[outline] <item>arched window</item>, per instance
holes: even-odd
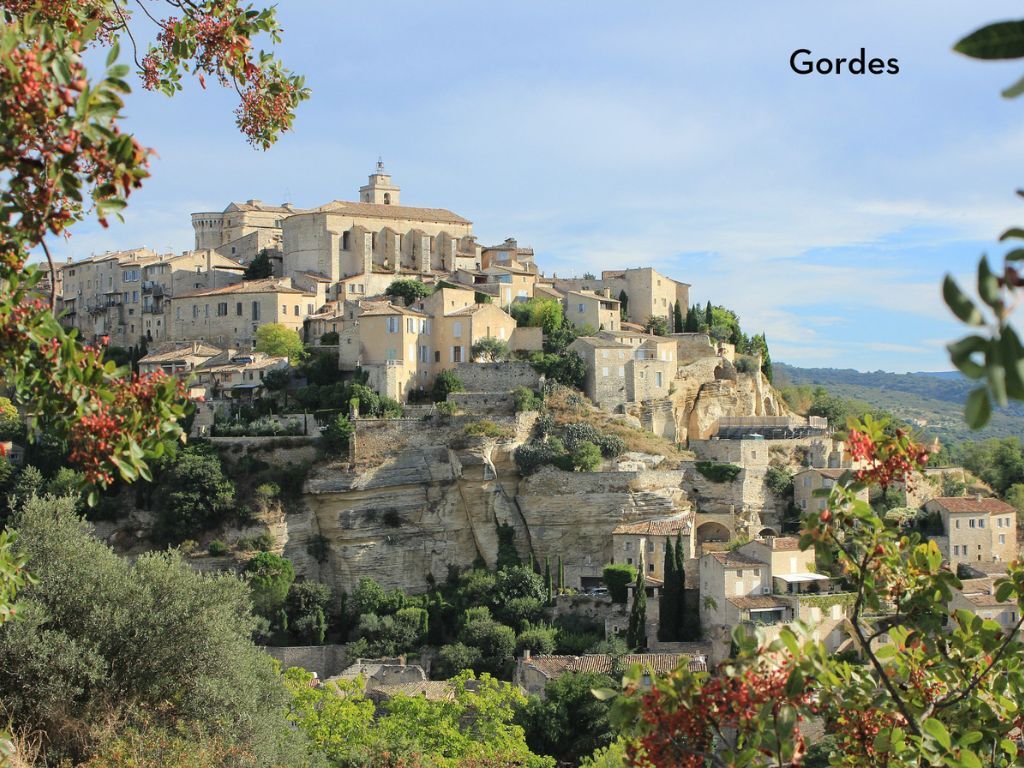
[[[386,192],[384,195],[384,204],[388,206],[391,202],[391,200],[390,193]]]

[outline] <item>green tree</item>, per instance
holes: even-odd
[[[479,671],[484,671],[499,677],[508,676],[515,649],[516,636],[513,629],[498,622],[491,618],[477,618],[468,622],[459,635],[459,640],[468,646],[476,648],[480,651]]]
[[[696,306],[692,306],[688,308],[684,327],[684,332],[691,333],[697,333],[700,329],[700,317]]]
[[[614,737],[614,731],[609,718],[610,702],[596,698],[591,691],[610,688],[614,683],[609,676],[593,672],[568,672],[550,681],[545,685],[543,697],[531,696],[521,718],[526,730],[526,741],[533,752],[549,755],[557,759],[560,765],[577,765],[584,756],[611,743]]]
[[[554,593],[553,579],[550,562],[550,558],[547,554],[545,557],[544,577],[545,593],[545,600],[547,605],[553,605],[554,601],[553,597]]]
[[[679,622],[678,614],[680,602],[679,597],[676,593],[677,583],[675,571],[675,550],[670,538],[666,537],[665,543],[664,566],[664,579],[662,591],[659,600],[659,620],[658,639],[664,642],[676,641]]]
[[[631,648],[638,649],[644,647],[646,643],[646,601],[644,554],[641,552],[634,587],[634,592],[626,635],[626,643]]]
[[[244,573],[251,587],[253,606],[258,613],[267,617],[274,615],[283,605],[295,578],[294,568],[289,560],[270,552],[260,552],[245,565]]]
[[[628,320],[628,308],[629,298],[625,290],[621,288],[618,298],[620,305],[620,320],[624,322]]]
[[[285,602],[285,609],[288,617],[288,621],[293,633],[302,643],[318,645],[323,643],[326,632],[326,617],[331,612],[332,596],[330,586],[314,581],[305,580],[294,582],[289,589]]]
[[[480,649],[459,642],[444,645],[439,651],[437,666],[431,671],[443,679],[455,676],[466,670],[474,670],[481,666],[482,656]]]
[[[290,363],[294,365],[301,361],[305,355],[304,345],[297,331],[277,323],[267,323],[259,326],[256,331],[256,351],[275,357],[287,357]]]
[[[157,483],[157,491],[154,496],[157,502],[157,535],[162,541],[174,543],[191,538],[221,522],[234,510],[235,492],[233,483],[224,474],[220,459],[215,450],[205,444],[186,446],[172,461],[169,468],[162,472]]]
[[[535,655],[545,655],[552,654],[556,647],[557,630],[549,626],[527,624],[517,636],[516,641],[516,655],[522,655],[524,651],[528,650]]]
[[[455,392],[461,392],[465,391],[465,387],[462,381],[458,377],[452,369],[442,370],[436,377],[433,389],[433,398],[435,402],[445,402],[449,394]]]
[[[329,454],[338,455],[347,449],[351,438],[355,431],[354,427],[345,413],[338,413],[323,430],[321,441],[325,449]]]
[[[549,336],[564,328],[565,324],[564,314],[560,302],[553,298],[548,299],[535,297],[523,302],[513,303],[509,311],[520,327],[540,327],[544,335]]]
[[[676,606],[676,613],[677,623],[676,636],[680,641],[689,642],[699,640],[701,636],[701,631],[699,611],[689,604],[687,600],[686,576],[685,571],[686,554],[683,547],[682,533],[677,533],[674,551],[675,560],[674,575],[676,582],[675,592],[677,601]]]
[[[508,345],[506,341],[487,336],[483,338],[472,345],[471,350],[471,355],[474,360],[481,360],[484,362],[496,362],[505,360],[509,357],[510,353]]]
[[[1005,501],[1013,506],[1017,511],[1019,516],[1024,515],[1024,484],[1018,483],[1011,486],[1007,491],[1005,495]]]
[[[563,560],[561,554],[558,557],[558,589],[559,593],[563,593],[566,587],[565,582],[565,572]]]
[[[259,280],[269,278],[273,276],[273,267],[267,249],[261,249],[252,261],[245,269],[244,276],[244,280]]]
[[[576,471],[589,472],[595,471],[602,461],[600,448],[588,441],[582,441],[573,451],[571,455],[571,460],[573,467]]]
[[[714,325],[714,318],[713,309],[710,300],[706,304],[704,319],[704,330],[710,331]]]
[[[603,581],[609,592],[611,599],[617,603],[625,603],[628,595],[627,586],[637,577],[637,571],[634,566],[625,564],[606,564],[603,569]]]
[[[43,493],[45,482],[43,476],[39,469],[32,465],[28,464],[19,469],[16,474],[7,499],[8,507],[12,512],[29,500]]]
[[[674,318],[674,332],[679,333],[684,332],[685,324],[680,303],[676,301],[674,308],[673,316]]]
[[[385,295],[390,297],[403,299],[406,307],[418,300],[430,295],[431,288],[419,280],[409,279],[397,279],[388,286],[385,291]]]
[[[653,315],[648,318],[644,328],[645,332],[659,336],[667,336],[671,331],[669,320],[663,317]]]
[[[29,502],[13,521],[18,533],[16,555],[29,561],[37,582],[20,593],[24,601],[22,620],[0,626],[0,702],[18,729],[45,732],[49,764],[83,759],[111,721],[120,729],[156,727],[198,729],[236,746],[248,765],[263,766],[305,763],[291,748],[283,713],[283,691],[272,661],[249,641],[254,624],[249,608],[249,589],[233,575],[206,576],[192,571],[174,551],[146,553],[133,560],[122,558],[90,534],[90,527],[75,514],[71,499],[38,498]]]

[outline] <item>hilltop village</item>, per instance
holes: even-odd
[[[392,612],[379,601],[371,614],[400,624],[403,603],[480,572],[499,572],[511,563],[531,568],[545,588],[540,608],[512,618],[515,680],[532,692],[566,671],[612,669],[607,643],[619,638],[652,669],[670,669],[685,655],[696,669],[728,657],[732,627],[746,622],[773,632],[797,618],[810,624],[832,652],[851,650],[844,622],[852,601],[840,575],[829,573],[796,545],[800,514],[824,505],[822,494],[854,463],[826,418],[793,414],[771,383],[767,344],[716,324],[718,308],[690,306],[690,286],[649,267],[623,268],[572,278],[543,273],[533,250],[510,238],[495,246],[478,243],[470,220],[445,209],[402,205],[400,189],[379,163],[355,202],[334,201],[310,210],[252,200],[192,215],[196,247],[182,254],[161,254],[142,247],[62,264],[56,277],[63,322],[87,340],[104,343],[140,372],[160,371],[187,379],[195,408],[189,442],[211,446],[235,484],[235,511],[163,536],[182,546],[196,569],[241,571],[266,552],[287,560],[297,583],[316,583],[348,598],[348,628],[297,633],[268,609],[267,646],[283,661],[327,676],[361,676],[380,689],[445,695],[428,680],[445,676],[426,646],[431,629],[398,644],[381,644],[350,607],[375,589],[404,596]],[[951,567],[967,575],[957,600],[1008,627],[1017,620],[1012,604],[995,604],[992,580],[1018,552],[1015,508],[988,496],[951,494],[963,470],[936,468],[907,490],[900,507],[917,511]],[[159,502],[121,496],[130,509],[96,522],[97,534],[127,554],[143,551],[159,539]],[[542,624],[594,639],[576,645],[538,640]],[[629,626],[642,589],[643,627]],[[448,615],[425,599],[427,620]],[[468,633],[458,644],[473,651]]]

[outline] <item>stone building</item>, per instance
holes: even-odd
[[[664,582],[664,566],[667,542],[670,538],[673,548],[680,533],[685,561],[694,558],[693,537],[693,512],[687,512],[665,518],[636,522],[625,522],[616,526],[612,532],[613,544],[613,555],[612,562],[624,563],[630,565],[637,565],[642,552],[646,570],[646,577]]]
[[[140,374],[149,374],[158,372],[181,377],[189,376],[193,370],[209,360],[223,354],[223,349],[197,341],[189,342],[167,342],[149,350],[148,354],[138,361]]]
[[[651,676],[667,674],[683,663],[687,663],[691,671],[707,671],[707,658],[701,653],[662,653],[628,654],[617,660],[606,654],[588,654],[581,656],[533,655],[527,650],[523,656],[517,659],[513,682],[523,688],[528,694],[542,695],[547,683],[567,673],[591,672],[609,675],[624,671],[634,664],[638,664],[643,668],[648,685]]]
[[[219,288],[195,291],[171,298],[169,321],[171,328],[171,337],[176,340],[201,340],[220,346],[247,350],[254,349],[257,329],[260,325],[272,323],[280,324],[297,331],[301,335],[305,318],[316,311],[318,298],[316,294],[292,287],[289,280],[269,279],[243,282]]]
[[[939,516],[944,535],[935,539],[944,557],[953,568],[963,563],[1011,562],[1018,556],[1017,533],[1017,517],[1015,508],[999,499],[976,497],[941,497],[930,500],[925,504],[924,509]]]
[[[103,254],[63,265],[60,269],[60,282],[65,313],[62,321],[66,326],[76,328],[86,341],[108,336],[111,345],[130,346],[145,338],[148,342],[172,339],[166,309],[169,297],[191,291],[216,288],[237,283],[242,279],[243,268],[236,262],[209,250],[191,251],[180,254],[159,254],[145,248]]]
[[[594,404],[604,409],[613,410],[627,401],[626,376],[626,365],[632,358],[634,348],[618,342],[595,336],[586,336],[575,339],[567,349],[578,354],[583,361],[586,371],[584,385],[584,391]]]
[[[224,398],[254,399],[262,395],[264,388],[264,378],[271,371],[289,369],[289,361],[287,357],[271,356],[257,352],[245,351],[237,352],[229,350],[223,354],[208,360],[196,367],[194,374],[193,389],[203,389],[207,398]]]
[[[554,286],[562,291],[583,290],[599,292],[607,290],[611,297],[618,299],[622,291],[627,295],[626,317],[631,322],[642,325],[652,316],[672,319],[673,304],[679,303],[684,309],[689,306],[689,284],[671,279],[651,268],[632,268],[621,270],[609,270],[602,272],[600,279],[554,279]]]
[[[588,329],[592,332],[604,330],[615,331],[620,327],[620,302],[603,293],[599,294],[592,291],[569,291],[565,294],[564,301],[565,317],[578,329]]]
[[[811,467],[795,473],[793,477],[794,501],[797,507],[803,512],[810,510],[823,511],[827,505],[827,496],[815,496],[815,491],[831,489],[840,478],[848,471],[848,467],[830,468]],[[868,490],[863,490],[857,495],[863,501],[868,501]]]
[[[282,241],[282,222],[290,216],[303,211],[288,203],[277,206],[265,204],[261,200],[251,199],[241,203],[230,203],[222,212],[198,212],[191,215],[196,249],[210,249],[244,264],[249,264],[261,251],[266,250],[276,257],[280,256]]]
[[[981,578],[961,578],[961,589],[954,589],[949,606],[950,610],[967,610],[986,620],[995,621],[1007,631],[1015,627],[1020,618],[1019,606],[1014,602],[1000,602],[996,600],[995,577],[988,576]]]
[[[586,369],[584,390],[594,403],[607,410],[613,410],[628,403],[662,399],[668,396],[676,375],[675,346],[671,339],[633,332],[603,331],[594,336],[578,337],[568,348],[581,356]]]

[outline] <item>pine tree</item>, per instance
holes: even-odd
[[[707,303],[705,311],[705,329],[710,331],[713,326],[713,313],[712,306],[710,300]]]
[[[559,555],[558,560],[558,593],[561,594],[565,588],[565,574],[563,560],[561,555]]]
[[[674,308],[674,330],[677,334],[683,332],[684,328],[684,322],[680,303],[676,301]]]
[[[631,649],[638,649],[644,646],[646,642],[645,634],[646,616],[645,567],[643,553],[641,552],[627,631],[626,642]]]
[[[675,563],[675,552],[670,538],[666,537],[665,542],[664,570],[663,577],[664,581],[659,603],[659,624],[658,639],[664,642],[671,642],[677,639],[678,618],[677,614],[678,600],[676,593]]]
[[[688,308],[684,328],[684,332],[691,333],[699,332],[700,328],[699,314],[696,306],[692,306]]]
[[[544,581],[546,588],[546,600],[548,605],[553,605],[553,585],[552,574],[549,556],[545,555],[545,560]]]

